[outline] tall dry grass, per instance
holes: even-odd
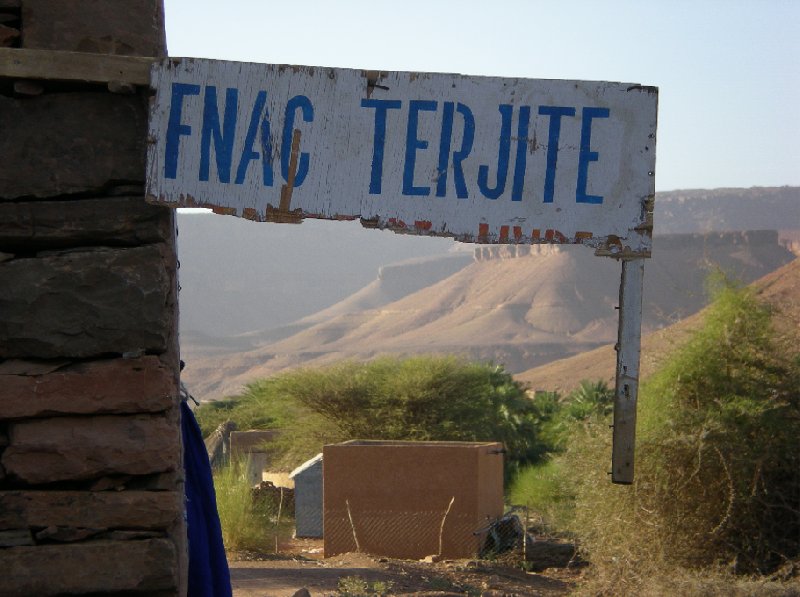
[[[278,505],[266,499],[254,499],[253,490],[248,479],[246,459],[230,463],[214,471],[214,482],[218,512],[222,529],[223,542],[227,552],[251,551],[263,553],[275,552],[277,543],[287,534],[286,523],[291,517],[282,512],[283,526],[276,518],[278,514]]]
[[[607,422],[585,421],[573,427],[565,454],[555,459],[560,479],[546,482],[563,490],[560,500],[570,500],[572,508],[555,523],[569,528],[579,539],[583,552],[593,565],[592,578],[582,591],[590,595],[800,595],[800,586],[791,572],[800,557],[800,365],[793,349],[781,343],[771,327],[770,312],[747,291],[724,286],[707,314],[704,325],[641,390],[636,451],[636,478],[633,486],[613,486],[608,478],[611,448]],[[785,581],[779,575],[788,570]]]

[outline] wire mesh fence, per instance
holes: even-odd
[[[578,562],[575,545],[567,539],[550,537],[542,532],[539,517],[524,506],[510,506],[503,515],[492,519],[478,520],[449,508],[436,511],[402,511],[351,509],[346,502],[342,509],[325,511],[324,526],[318,551],[324,551],[325,558],[347,553],[361,553],[373,556],[404,560],[426,560],[431,562],[466,559],[500,561],[532,571],[566,567]],[[266,523],[265,532],[275,536],[269,543],[269,553],[291,553],[291,542],[286,541],[291,535],[290,527],[297,527],[293,492],[265,482],[253,489],[253,499],[270,501],[273,506],[271,515]],[[278,534],[282,537],[279,545]]]

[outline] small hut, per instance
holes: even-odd
[[[294,481],[295,501],[295,515],[296,537],[323,538],[323,457],[321,453],[302,464],[291,472],[289,478]]]

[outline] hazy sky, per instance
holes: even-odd
[[[279,2],[252,0],[165,0],[169,53],[173,56],[191,56],[243,61],[389,70],[452,72],[479,75],[634,82],[660,87],[656,187],[660,189],[800,185],[800,0],[758,0],[518,1],[382,0],[286,0]]]

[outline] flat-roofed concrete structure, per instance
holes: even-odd
[[[475,533],[503,514],[503,449],[499,442],[421,442],[353,440],[348,442],[325,446],[323,451],[324,521],[324,557],[355,551],[398,558],[419,559],[431,554],[452,558],[475,557],[484,535]]]

